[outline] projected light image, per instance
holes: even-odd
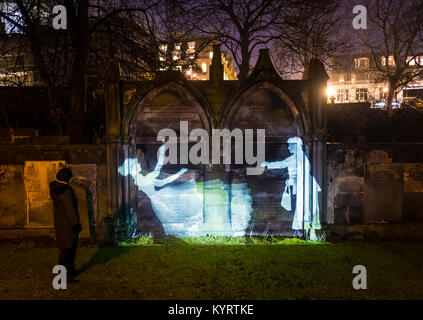
[[[119,167],[119,173],[124,176],[131,175],[140,191],[144,192],[151,202],[152,207],[163,228],[166,235],[178,237],[195,237],[209,234],[231,236],[241,236],[245,234],[252,210],[250,191],[245,183],[228,185],[217,179],[204,182],[197,182],[193,179],[175,185],[171,184],[180,178],[188,170],[184,167],[176,173],[163,179],[157,179],[161,173],[166,149],[164,145],[159,148],[157,163],[153,171],[145,175],[141,173],[142,169],[137,159],[126,159],[123,165]]]
[[[131,176],[137,188],[147,196],[151,203],[151,207],[160,223],[166,235],[178,237],[194,237],[206,235],[235,236],[244,236],[247,232],[253,211],[253,196],[247,183],[224,184],[219,178],[205,181],[197,181],[193,178],[189,179],[184,174],[189,170],[185,167],[166,177],[163,170],[166,146],[162,145],[159,149],[157,155],[157,162],[153,170],[144,175],[140,164],[136,158],[127,159],[119,168],[119,173],[124,176]],[[319,210],[318,196],[321,189],[315,178],[310,173],[311,165],[303,150],[302,140],[298,137],[292,137],[287,140],[290,155],[281,161],[265,161],[260,165],[268,170],[287,170],[288,176],[281,191],[280,205],[291,218],[293,235],[302,235],[303,230],[309,233],[309,240],[318,240],[315,233],[315,229],[320,227],[318,218]],[[257,210],[266,210],[265,206]]]
[[[318,192],[321,192],[321,189],[314,177],[310,177],[310,163],[303,150],[302,141],[299,137],[288,138],[288,148],[292,155],[281,161],[263,162],[262,166],[270,170],[287,168],[289,176],[285,183],[285,186],[282,192],[281,205],[284,209],[293,213],[293,217],[292,230],[298,230],[307,229],[312,225],[316,227],[317,220],[313,221],[312,217],[317,217],[319,210]],[[317,240],[315,233],[315,228],[311,228],[310,237],[311,240]],[[309,207],[309,201],[311,193],[313,192],[313,197],[312,208]],[[312,191],[310,191],[310,179],[311,180]],[[294,210],[293,202],[296,205]]]

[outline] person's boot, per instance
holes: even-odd
[[[80,281],[76,279],[75,280],[76,272],[74,266],[72,266],[68,265],[67,267],[66,265],[67,275],[67,282],[70,283],[76,283]]]

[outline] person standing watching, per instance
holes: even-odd
[[[78,206],[77,199],[73,190],[69,185],[69,181],[73,176],[72,171],[68,168],[61,168],[56,175],[56,180],[50,183],[50,195],[53,200],[53,207],[56,242],[58,248],[60,252],[58,264],[66,267],[68,277],[71,282],[76,275],[75,264],[75,260],[79,233],[82,229],[79,219]]]

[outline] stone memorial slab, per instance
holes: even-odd
[[[97,166],[94,164],[76,164],[74,165],[70,165],[74,177],[72,181],[71,185],[74,190],[78,200],[78,206],[80,217],[80,221],[82,226],[82,230],[80,234],[80,238],[90,238],[90,217],[94,220],[91,224],[95,223],[97,215],[97,187],[96,183],[97,179]],[[89,197],[91,201],[88,201]]]
[[[53,204],[49,192],[49,183],[55,180],[56,174],[59,169],[65,165],[65,161],[26,161],[24,168],[24,181],[27,199],[27,218],[26,225],[29,227],[54,227],[53,214]]]
[[[403,201],[403,169],[401,164],[396,164],[380,163],[378,164],[367,164],[365,168],[364,199],[364,219],[366,223],[389,222],[399,221],[402,219]]]

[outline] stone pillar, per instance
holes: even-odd
[[[222,63],[220,45],[213,45],[213,55],[212,62],[210,66],[209,78],[211,81],[218,82],[223,81],[224,67]]]
[[[312,140],[311,151],[311,169],[312,175],[311,186],[312,194],[311,217],[312,221],[309,235],[311,240],[321,240],[325,237],[321,235],[325,232],[317,231],[322,229],[322,224],[326,224],[324,220],[326,216],[325,212],[326,208],[326,183],[325,179],[326,175],[326,145],[327,123],[327,107],[325,95],[328,77],[322,62],[316,59],[311,60],[307,76],[309,83],[309,103],[311,114],[312,123],[311,136]]]
[[[312,221],[312,203],[313,195],[311,186],[312,184],[311,161],[311,148],[312,142],[310,136],[302,136],[304,152],[303,154],[304,156],[303,161],[304,165],[303,172],[303,195],[304,193],[303,202],[304,200],[303,207],[303,235],[305,238],[307,233],[310,228],[310,225]]]
[[[123,203],[121,204],[122,210],[122,218],[127,226],[130,224],[130,186],[129,188],[130,175],[120,177],[122,181],[122,195],[123,193],[122,199]],[[122,140],[121,144],[122,152],[122,163],[124,163],[125,159],[129,159],[131,157],[129,147],[130,149],[130,137],[126,136]],[[129,163],[130,162],[126,162],[127,167],[125,172],[130,172]]]
[[[106,111],[106,135],[105,139],[107,156],[108,175],[107,179],[108,187],[108,215],[114,219],[115,224],[120,222],[119,219],[119,214],[122,196],[122,191],[118,170],[121,160],[121,105],[120,82],[120,68],[117,60],[111,60],[107,63],[105,93]],[[108,235],[110,242],[111,241],[110,237],[114,237],[114,235]]]

